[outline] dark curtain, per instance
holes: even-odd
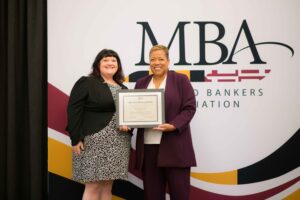
[[[24,199],[37,200],[47,199],[47,117],[46,113],[47,109],[47,101],[46,103],[47,92],[47,15],[46,0],[0,0],[0,93],[0,154],[1,158],[0,163],[0,200],[7,200]]]

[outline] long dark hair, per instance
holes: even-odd
[[[121,61],[117,53],[114,51],[110,49],[102,49],[97,55],[93,63],[92,68],[92,72],[88,75],[93,76],[100,77],[102,78],[100,73],[99,66],[101,60],[106,57],[113,57],[117,59],[118,66],[118,70],[117,71],[113,77],[113,78],[116,82],[121,83],[124,81],[124,76]]]

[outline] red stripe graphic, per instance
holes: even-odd
[[[193,187],[191,187],[191,192],[190,199],[199,199],[200,196],[202,198],[200,199],[219,200],[227,200],[225,199],[232,200],[260,200],[269,198],[283,191],[299,181],[300,180],[300,176],[288,182],[276,187],[262,192],[249,195],[241,196],[233,196],[218,194],[206,191],[199,188]]]
[[[67,123],[67,114],[66,110],[69,97],[64,93],[49,83],[48,84],[48,127],[66,135],[68,135],[68,134],[65,130]]]

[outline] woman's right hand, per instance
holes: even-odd
[[[119,128],[120,131],[127,132],[131,130],[131,128],[130,128],[126,125],[121,125]]]
[[[80,155],[81,151],[84,150],[84,145],[82,141],[79,142],[79,143],[72,147],[73,152],[77,155]]]

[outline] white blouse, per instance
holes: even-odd
[[[144,144],[160,144],[162,135],[162,131],[153,130],[152,128],[145,128],[144,135]],[[166,81],[167,77],[166,75],[164,79],[162,82],[159,87],[159,89],[165,89],[166,85]],[[155,89],[155,85],[152,78],[147,88],[148,89]]]

